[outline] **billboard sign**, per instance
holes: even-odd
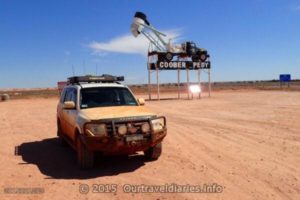
[[[150,64],[150,69],[153,70],[159,69],[160,70],[184,70],[188,69],[191,70],[206,69],[210,69],[210,63],[209,61],[203,62],[184,61],[168,61],[170,62],[164,61],[158,61],[158,62]]]
[[[280,82],[290,82],[291,80],[291,75],[289,74],[280,74],[279,78],[280,80]]]

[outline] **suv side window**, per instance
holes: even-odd
[[[77,89],[74,88],[72,92],[71,102],[72,100],[75,104],[76,106],[77,104]]]
[[[73,101],[75,104],[76,106],[77,102],[77,90],[74,88],[68,88],[66,91],[64,99],[63,103],[64,102],[69,101]]]
[[[65,95],[66,97],[66,90],[68,89],[64,89],[61,94],[60,101],[60,103],[64,103]]]

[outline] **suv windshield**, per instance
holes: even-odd
[[[81,89],[80,105],[81,109],[92,108],[96,107],[117,106],[136,106],[138,105],[134,97],[131,93],[127,88],[115,87],[101,87],[97,88],[87,88]]]

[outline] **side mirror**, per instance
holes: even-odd
[[[66,101],[65,103],[64,101],[63,108],[66,109],[75,109],[76,107],[75,103],[72,101]]]
[[[145,105],[145,101],[144,98],[139,98],[138,101],[141,106]]]

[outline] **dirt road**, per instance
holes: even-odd
[[[238,199],[294,199],[300,199],[300,134],[300,92],[278,92],[246,91],[244,92],[223,92],[215,93],[211,99],[205,98],[198,100],[172,100],[147,102],[147,106],[158,113],[166,116],[168,121],[168,135],[164,141],[163,154],[157,162],[146,162],[141,154],[127,158],[119,157],[98,158],[95,170],[81,171],[77,169],[75,152],[69,148],[59,147],[56,138],[56,99],[38,99],[16,100],[0,103],[0,199],[129,199]],[[125,184],[140,185],[163,185],[172,183],[180,185],[207,185],[218,184],[218,193],[124,193],[123,189]],[[12,188],[40,188],[41,194],[7,194]],[[93,189],[116,186],[104,184],[117,184],[117,193],[94,193]],[[87,195],[79,192],[79,187],[83,185],[82,192],[87,192],[84,184],[88,185],[90,190]]]

